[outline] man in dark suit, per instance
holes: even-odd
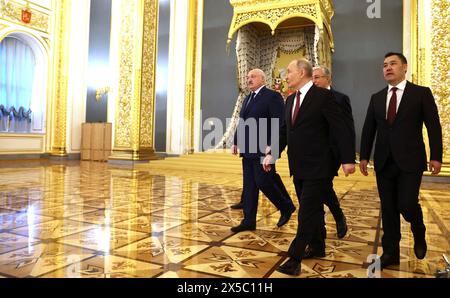
[[[243,103],[240,114],[240,121],[234,139],[234,143],[232,147],[232,153],[237,154],[239,149],[243,167],[243,177],[244,183],[243,187],[244,219],[239,225],[231,228],[234,233],[243,231],[256,229],[256,220],[259,191],[260,189],[281,212],[281,216],[277,224],[280,227],[287,223],[295,209],[290,196],[285,196],[280,188],[274,182],[275,169],[274,167],[268,172],[264,171],[262,165],[262,161],[266,154],[270,152],[272,143],[278,148],[277,142],[272,140],[272,123],[276,124],[275,128],[279,128],[284,116],[284,106],[282,97],[279,93],[265,87],[265,75],[263,71],[259,69],[252,69],[247,76],[247,85],[251,92],[246,98]],[[277,129],[274,138],[277,138]]]
[[[354,119],[353,121],[352,110],[349,97],[346,95],[337,91],[333,88],[331,88],[331,71],[326,67],[321,66],[313,68],[313,83],[318,87],[330,90],[334,94],[334,99],[341,107],[346,118],[347,123],[351,130],[352,136],[355,139]],[[329,209],[335,219],[338,238],[344,238],[348,229],[347,227],[346,218],[341,208],[336,194],[333,188],[331,189],[324,199],[324,203]],[[332,140],[332,150],[335,159],[336,171],[338,171],[340,166],[340,161],[339,150],[337,144],[337,140]],[[333,185],[332,180],[330,185]]]
[[[290,174],[293,179],[300,205],[297,233],[289,248],[289,260],[276,270],[291,275],[299,275],[306,248],[309,245],[315,249],[325,251],[325,235],[323,201],[324,197],[330,192],[332,177],[337,175],[335,163],[332,151],[330,133],[338,136],[337,141],[343,170],[346,176],[354,172],[355,168],[355,143],[347,124],[341,108],[333,98],[333,94],[328,90],[314,86],[312,79],[313,68],[308,60],[300,59],[291,62],[287,69],[287,79],[289,87],[296,92],[289,96],[286,102],[285,120],[280,129],[280,154],[287,145]],[[274,161],[272,155],[268,155],[264,161],[264,170],[270,170]]]
[[[383,73],[388,86],[372,96],[369,105],[362,133],[361,144],[360,171],[365,175],[369,175],[367,168],[376,134],[376,141],[374,159],[377,184],[381,203],[382,213],[383,235],[382,239],[383,253],[380,259],[382,269],[390,265],[399,264],[400,252],[400,213],[410,225],[414,238],[414,251],[417,258],[424,259],[427,249],[425,234],[426,228],[424,224],[422,211],[418,199],[419,192],[422,176],[427,167],[425,146],[423,140],[422,130],[424,122],[428,132],[431,153],[429,167],[430,171],[435,175],[440,172],[442,160],[442,132],[437,108],[431,90],[411,83],[406,80],[407,61],[402,53],[388,53],[385,57],[383,69]]]

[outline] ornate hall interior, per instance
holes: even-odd
[[[368,176],[361,175],[358,165],[362,130],[371,95],[386,86],[383,76],[383,58],[387,52],[401,52],[408,58],[407,81],[431,88],[439,112],[443,141],[443,161],[440,175],[424,172],[419,195],[426,230],[427,254],[421,261],[414,256],[414,238],[408,223],[401,217],[400,264],[390,266],[377,273],[380,278],[435,278],[438,270],[450,269],[442,255],[450,256],[450,43],[448,31],[450,4],[448,0],[62,0],[0,0],[0,278],[293,278],[276,270],[288,257],[289,245],[296,235],[299,204],[285,151],[277,162],[277,169],[297,209],[285,226],[277,227],[280,212],[263,194],[259,194],[256,229],[234,234],[230,229],[244,219],[242,210],[230,208],[241,200],[243,177],[241,159],[230,152],[241,108],[249,90],[246,85],[246,75],[252,68],[261,68],[266,74],[267,87],[279,91],[285,100],[290,93],[286,81],[287,65],[292,59],[306,58],[315,66],[326,66],[332,71],[332,87],[350,96],[356,134],[356,173],[346,178],[341,169],[334,181],[334,189],[347,220],[348,232],[342,239],[337,236],[336,224],[330,211],[325,207],[326,237],[326,255],[303,260],[299,278],[368,278],[374,257],[382,255],[383,232],[381,206],[374,169],[370,167]],[[427,130],[424,125],[423,134],[429,157]]]

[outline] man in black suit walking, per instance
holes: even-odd
[[[280,154],[287,145],[290,174],[293,179],[300,206],[297,233],[289,248],[289,260],[276,270],[291,275],[299,275],[301,262],[304,257],[305,250],[308,245],[316,249],[325,250],[325,235],[323,201],[324,197],[330,192],[332,177],[337,174],[332,150],[330,133],[338,136],[337,141],[343,170],[346,176],[355,172],[355,143],[347,124],[341,108],[333,98],[333,94],[328,90],[314,86],[312,79],[313,68],[308,60],[300,59],[291,62],[287,69],[287,79],[289,88],[297,91],[287,98],[285,116],[285,120],[280,129]],[[270,170],[274,161],[272,155],[268,155],[264,161],[264,170]]]
[[[423,123],[427,128],[431,153],[429,165],[429,169],[434,176],[440,172],[442,160],[442,132],[437,107],[430,89],[410,83],[406,79],[407,61],[404,55],[400,53],[387,53],[384,59],[383,73],[388,86],[372,96],[369,105],[362,133],[361,144],[360,171],[365,175],[369,175],[367,168],[376,134],[376,142],[374,156],[375,170],[382,211],[383,235],[382,239],[383,253],[381,257],[381,268],[399,263],[400,255],[400,213],[410,225],[414,238],[414,251],[417,258],[424,259],[427,249],[425,234],[426,228],[424,224],[422,211],[418,199],[420,186],[423,173],[427,168],[426,153],[422,135]]]
[[[352,110],[349,97],[346,95],[337,91],[333,88],[331,88],[331,71],[326,67],[320,66],[313,69],[313,83],[318,87],[324,88],[329,90],[333,93],[335,101],[341,106],[352,134],[353,138],[355,138],[354,120],[353,121]],[[346,218],[341,208],[336,193],[332,187],[330,191],[324,199],[324,203],[330,210],[335,220],[337,233],[338,238],[344,238],[348,229],[347,227]],[[339,150],[337,144],[337,140],[332,140],[332,150],[335,159],[336,171],[338,171],[340,166],[340,161]]]
[[[280,227],[287,223],[295,209],[296,209],[289,195],[285,195],[282,190],[274,181],[275,170],[274,166],[269,172],[264,171],[262,165],[262,161],[266,154],[272,150],[271,146],[278,147],[278,144],[273,140],[278,140],[277,131],[272,137],[272,123],[276,122],[276,128],[278,128],[283,120],[284,114],[284,105],[282,97],[279,93],[265,87],[265,75],[263,71],[259,69],[252,69],[247,76],[247,85],[251,92],[246,98],[243,103],[240,114],[240,121],[234,139],[234,143],[231,150],[233,154],[237,154],[239,149],[243,167],[243,199],[244,219],[239,225],[231,228],[234,233],[243,231],[256,229],[256,220],[259,190],[261,190],[269,199],[281,212],[281,216],[277,224]]]

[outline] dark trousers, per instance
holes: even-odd
[[[276,187],[280,190],[282,194],[287,200],[292,201],[292,200],[284,184],[280,175],[275,171],[273,175],[273,180],[275,187]],[[243,203],[244,199],[244,190],[243,192],[242,190],[240,203],[244,204]],[[339,207],[339,202],[337,202],[338,204]],[[337,201],[337,198],[336,199]]]
[[[261,190],[268,199],[282,212],[286,212],[292,208],[293,204],[291,198],[284,195],[278,186],[275,185],[274,180],[274,176],[276,172],[275,165],[272,165],[271,171],[267,172],[264,171],[259,158],[257,159],[242,158],[244,182],[243,189],[244,217],[243,224],[248,225],[253,225],[256,223],[256,219],[258,203],[259,190]]]
[[[333,181],[334,177],[332,177],[330,182],[331,186],[331,187],[326,195],[325,195],[324,199],[324,203],[330,210],[336,222],[340,221],[343,219],[344,215],[339,202],[336,194],[333,188]]]
[[[383,235],[382,240],[383,252],[392,255],[399,255],[399,243],[401,239],[400,214],[404,217],[405,220],[411,224],[411,229],[413,233],[414,237],[425,237],[425,226],[423,220],[422,210],[418,200],[420,186],[423,172],[403,172],[390,157],[384,167],[376,173],[377,183],[381,204],[382,213]]]
[[[309,180],[303,180],[294,178],[294,183],[298,199],[299,199],[300,209],[298,213],[298,226],[296,235],[289,248],[288,253],[290,257],[298,261],[302,260],[305,249],[309,244],[314,249],[325,249],[325,237],[326,235],[324,217],[323,201],[332,186],[330,178]]]

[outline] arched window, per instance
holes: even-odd
[[[47,72],[45,67],[42,69],[45,64],[42,51],[38,45],[38,41],[32,37],[21,33],[7,35],[0,43],[0,132],[23,133],[40,133],[44,132],[44,122],[46,77]]]

